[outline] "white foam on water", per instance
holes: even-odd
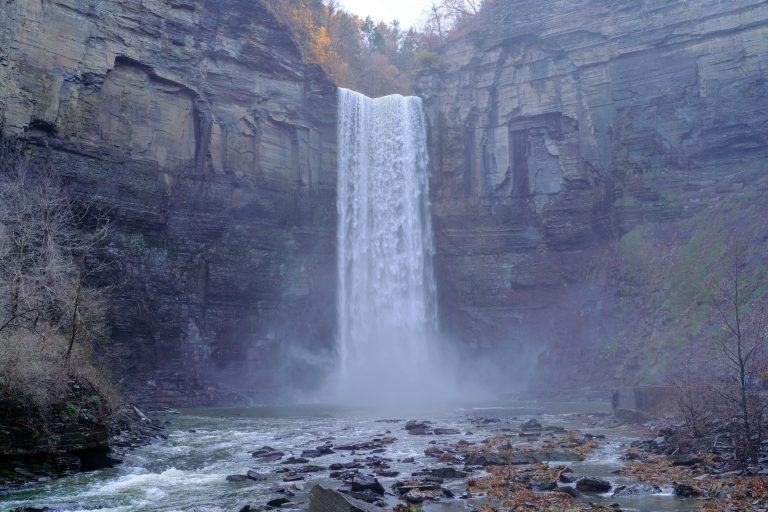
[[[432,266],[434,247],[431,223],[428,187],[428,163],[425,119],[420,98],[395,95],[375,99],[341,88],[338,95],[338,277],[339,373],[335,392],[344,402],[372,404],[371,396],[383,402],[390,398],[405,402],[424,392],[435,381],[437,358],[432,346],[437,332],[436,286]]]

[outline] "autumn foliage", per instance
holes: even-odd
[[[419,30],[413,28],[403,29],[397,19],[390,22],[375,22],[369,17],[362,19],[339,8],[338,0],[264,0],[278,20],[288,27],[306,62],[320,65],[330,80],[339,86],[353,89],[374,97],[394,93],[407,93],[411,90],[414,77],[421,68],[436,66],[434,47],[447,37],[451,30],[480,11],[483,0],[443,0],[434,3],[430,9],[425,10],[424,19]]]

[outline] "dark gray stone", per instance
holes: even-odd
[[[365,502],[324,487],[320,485],[316,485],[311,489],[307,512],[381,512],[381,509]]]

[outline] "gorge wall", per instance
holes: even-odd
[[[423,99],[430,126],[431,183],[441,330],[474,354],[491,354],[506,373],[502,386],[512,389],[532,376],[541,391],[593,390],[603,398],[607,386],[664,380],[689,339],[700,338],[713,328],[706,286],[717,276],[716,265],[735,237],[750,241],[755,280],[768,282],[768,5],[762,0],[496,0],[443,45],[435,66],[421,74],[414,89]],[[173,404],[257,400],[320,375],[334,340],[336,317],[336,90],[318,68],[306,65],[286,32],[259,2],[250,0],[9,0],[0,4],[0,137],[19,141],[60,173],[77,196],[95,200],[112,218],[101,280],[111,286],[109,342],[103,346],[123,387],[148,401]]]
[[[125,387],[155,402],[176,403],[262,399],[277,387],[297,355],[310,346],[315,357],[331,346],[335,322],[335,226],[336,90],[317,67],[305,65],[286,31],[259,2],[244,0],[102,0],[10,0],[0,6],[0,133],[4,139],[22,140],[36,156],[58,170],[77,196],[93,197],[111,218],[104,283],[111,285],[109,354],[117,377]]]
[[[700,289],[679,291],[680,284],[695,288],[708,274],[696,275],[691,264],[717,258],[695,234],[720,224],[719,251],[728,232],[742,233],[752,243],[755,254],[763,263],[768,231],[768,167],[768,4],[760,0],[611,0],[496,0],[469,26],[446,43],[439,55],[439,65],[421,75],[415,89],[424,99],[431,126],[432,194],[438,257],[437,266],[443,329],[480,350],[507,349],[518,357],[528,348],[527,366],[535,358],[543,389],[599,389],[611,382],[661,378],[688,339],[703,332],[706,314],[693,308],[704,300]],[[508,385],[524,378],[510,363]]]

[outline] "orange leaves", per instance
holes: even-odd
[[[303,58],[306,62],[315,63],[321,66],[330,80],[339,85],[345,85],[349,79],[349,65],[342,56],[341,51],[342,41],[336,35],[334,28],[337,23],[338,13],[334,8],[326,5],[319,7],[315,4],[313,9],[306,0],[285,1],[270,1],[271,10],[280,21],[288,26],[294,41],[300,49]]]

